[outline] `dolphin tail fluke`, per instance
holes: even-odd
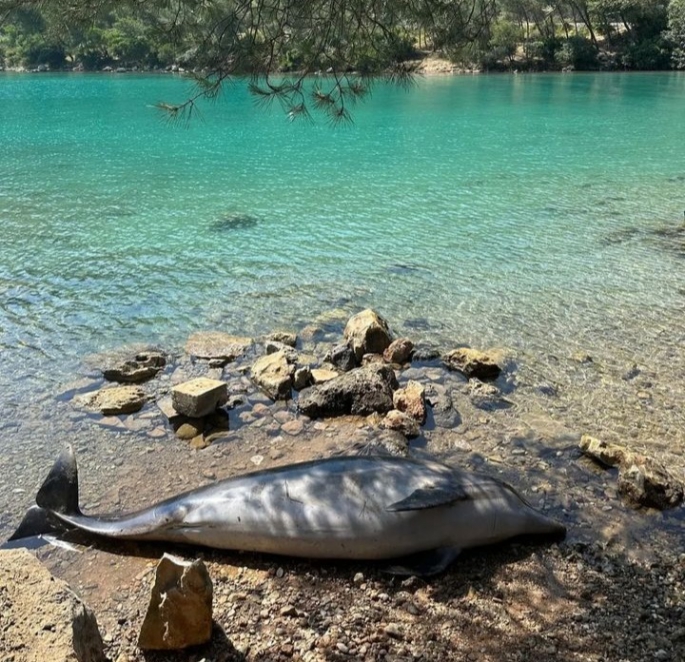
[[[60,513],[68,515],[80,515],[78,485],[78,474],[75,456],[71,446],[67,446],[57,459],[45,480],[41,486],[36,496],[36,505],[29,509],[16,530],[9,540],[16,540],[48,533],[63,532],[70,527],[58,519],[53,513]]]

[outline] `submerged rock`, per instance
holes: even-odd
[[[137,412],[143,407],[147,400],[145,392],[138,386],[127,385],[127,386],[106,387],[93,394],[77,398],[76,400],[87,408],[96,410],[106,416],[114,416],[122,414],[128,414]]]
[[[469,381],[469,396],[472,403],[477,408],[488,411],[510,407],[512,403],[501,396],[500,390],[492,384],[484,382],[476,378]]]
[[[150,379],[163,369],[166,364],[166,357],[163,352],[150,352],[140,353],[131,358],[110,366],[103,369],[103,376],[109,381],[113,381],[121,383],[140,383]]]
[[[620,445],[603,441],[589,435],[582,435],[579,445],[583,453],[605,467],[617,467],[622,464],[630,453],[626,448]]]
[[[361,362],[363,355],[369,353],[382,354],[392,341],[392,339],[387,322],[372,309],[367,309],[349,318],[344,331],[344,336],[355,355],[357,362]]]
[[[294,348],[296,347],[298,338],[296,333],[290,332],[280,331],[276,331],[266,336],[266,340],[268,340],[281,343],[290,347]]]
[[[374,412],[385,413],[393,409],[393,391],[398,385],[394,372],[388,365],[375,365],[354,369],[322,384],[316,385],[302,391],[297,406],[302,413],[313,418],[350,414],[359,415],[367,415]]]
[[[679,481],[664,467],[653,460],[635,455],[620,469],[618,480],[618,491],[631,505],[639,507],[649,507],[661,510],[673,508],[680,505],[685,497],[683,483]]]
[[[27,549],[0,550],[0,654],[4,651],[8,654],[3,659],[27,662],[107,662],[103,643],[96,618],[93,613],[71,590],[65,582],[54,577]]]
[[[446,366],[451,370],[455,370],[460,372],[470,379],[475,378],[483,380],[490,380],[495,379],[501,374],[501,368],[490,354],[469,348],[458,348],[448,353],[443,359]]]
[[[218,331],[202,331],[191,334],[186,343],[185,350],[187,354],[201,359],[218,360],[228,363],[245,354],[253,345],[253,338],[236,336]]]
[[[203,644],[210,640],[212,631],[212,611],[213,587],[207,568],[201,559],[189,562],[165,553],[157,567],[149,605],[138,640],[138,646],[144,650],[177,650]]]

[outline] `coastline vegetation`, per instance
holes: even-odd
[[[468,71],[537,71],[660,70],[685,68],[685,0],[309,0],[130,0],[116,3],[106,0],[0,0],[0,69],[43,71],[88,71],[171,70],[191,73],[199,84],[191,97],[178,104],[166,103],[161,106],[173,117],[192,115],[196,99],[216,96],[226,78],[237,74],[251,77],[250,90],[266,104],[277,98],[292,118],[319,110],[334,121],[350,119],[349,108],[367,93],[375,76],[387,76],[395,80],[406,81],[416,65],[428,55],[443,58]],[[307,77],[316,73],[327,74],[314,84]]]

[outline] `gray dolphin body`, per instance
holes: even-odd
[[[433,574],[444,569],[462,549],[494,543],[525,534],[565,535],[565,527],[534,509],[508,485],[496,479],[451,468],[437,462],[398,457],[374,456],[339,457],[284,466],[231,478],[174,497],[117,520],[82,515],[78,507],[78,484],[75,457],[69,448],[60,457],[36,496],[36,505],[30,510],[11,539],[46,532],[46,520],[110,538],[187,543],[222,549],[241,550],[320,559],[395,560],[406,557],[390,570],[400,573]]]

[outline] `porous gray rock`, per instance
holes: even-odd
[[[324,360],[343,372],[347,372],[358,366],[354,352],[348,344],[339,344],[324,355]]]
[[[323,383],[333,380],[341,374],[337,371],[324,368],[315,368],[311,370],[311,382],[314,384],[319,384]]]
[[[177,412],[191,418],[200,418],[211,413],[228,400],[227,383],[217,380],[201,377],[174,386],[172,390],[172,405]]]
[[[0,659],[27,662],[46,662],[56,660],[63,662],[107,662],[101,635],[96,618],[93,613],[71,590],[65,582],[56,578],[26,549],[0,550]]]
[[[444,356],[443,361],[447,368],[461,372],[468,378],[477,378],[481,380],[490,380],[495,379],[501,374],[501,368],[490,354],[469,348],[458,348],[450,352]]]
[[[411,340],[407,338],[400,338],[391,342],[391,344],[383,351],[383,358],[388,362],[401,365],[409,361],[413,351],[414,346]]]
[[[212,611],[213,587],[207,568],[201,559],[190,562],[165,553],[157,567],[149,605],[138,639],[138,646],[143,650],[178,650],[203,644],[210,640],[212,631]]]
[[[103,369],[103,375],[106,380],[121,383],[141,383],[150,379],[163,369],[166,364],[166,357],[163,352],[152,351],[139,353],[132,357],[113,365],[108,366]]]
[[[449,429],[455,427],[461,423],[461,418],[458,411],[454,408],[452,399],[450,394],[444,386],[440,384],[427,384],[425,393],[426,401],[431,407],[433,418],[436,426]]]
[[[285,352],[282,350],[259,358],[253,365],[251,369],[251,377],[255,384],[267,395],[273,400],[286,399],[291,398],[292,376],[295,367],[289,363]]]
[[[374,412],[385,413],[393,409],[393,391],[398,386],[394,371],[388,365],[374,365],[354,369],[327,382],[313,386],[301,392],[298,404],[299,411],[312,418],[316,418],[349,414],[360,415],[367,415]]]
[[[202,359],[215,360],[225,363],[232,361],[246,353],[253,345],[253,338],[236,336],[219,331],[201,331],[191,334],[186,343],[185,350],[188,355]]]
[[[393,398],[394,405],[396,409],[409,415],[421,424],[425,423],[426,417],[425,388],[419,381],[410,380],[405,387],[399,389],[394,393]]]
[[[666,468],[655,461],[635,454],[620,468],[618,480],[618,492],[631,506],[654,508],[660,510],[664,510],[676,507],[683,503],[685,492],[683,483],[676,479]]]
[[[488,411],[510,407],[512,403],[501,395],[500,390],[492,384],[484,382],[476,378],[472,378],[469,383],[469,396],[472,403],[477,408]]]
[[[387,322],[372,309],[367,309],[349,318],[344,331],[344,336],[354,353],[358,364],[366,353],[382,354],[392,341],[392,337]]]

